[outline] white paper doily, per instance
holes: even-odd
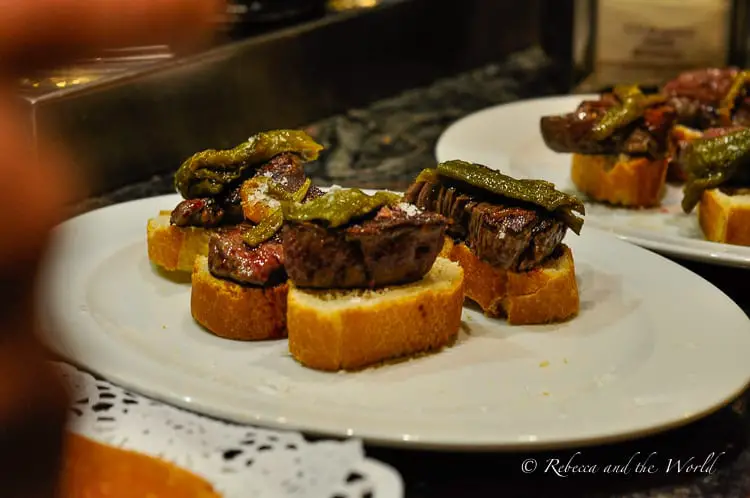
[[[366,457],[360,440],[307,442],[300,433],[278,431],[229,424],[200,416],[141,396],[94,377],[65,363],[56,363],[71,388],[74,401],[69,424],[71,431],[99,442],[134,451],[171,462],[207,480],[226,498],[401,498],[404,494],[402,481],[396,470]]]

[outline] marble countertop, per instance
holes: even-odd
[[[309,125],[305,129],[325,147],[318,161],[306,166],[306,170],[316,184],[398,189],[404,189],[422,168],[434,165],[434,147],[442,131],[453,122],[473,112],[493,105],[552,93],[552,85],[547,82],[551,69],[550,63],[540,50],[533,48],[510,56],[508,60],[451,78],[437,81],[429,87],[411,90],[391,98],[377,102],[366,108],[353,110]],[[128,200],[174,192],[172,173],[156,176],[86,201],[75,207],[76,213]]]
[[[407,498],[472,496],[515,497],[567,496],[641,498],[652,497],[709,498],[750,498],[750,416],[745,409],[748,393],[718,412],[690,425],[665,433],[626,443],[546,454],[454,454],[413,452],[368,448],[370,455],[395,466],[404,476]],[[316,184],[403,190],[421,169],[434,164],[433,150],[438,137],[449,124],[466,115],[489,106],[552,93],[551,64],[540,50],[533,48],[513,55],[506,60],[417,89],[310,125],[307,130],[327,148],[320,159],[308,168]],[[548,474],[524,475],[520,463],[532,457],[541,463],[551,458],[566,462],[605,465],[624,465],[628,460],[643,461],[649,454],[662,470],[656,473],[638,472],[633,468],[627,473],[573,474],[565,478]],[[174,192],[172,174],[166,174],[123,187],[103,196],[86,200],[75,207],[77,213],[119,202]],[[750,291],[743,271],[683,263],[721,288],[748,311]],[[717,463],[701,471],[668,473],[663,470],[668,459],[702,463],[713,456]]]

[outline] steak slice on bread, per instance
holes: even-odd
[[[208,256],[200,256],[194,260],[191,291],[191,313],[194,319],[210,332],[222,338],[244,341],[278,339],[286,337],[286,302],[288,289],[284,267],[283,248],[278,240],[271,240],[254,247],[245,244],[242,236],[243,228],[239,227],[233,230],[210,237]]]
[[[423,171],[406,192],[405,199],[421,208],[439,213],[449,218],[448,234],[451,238],[445,249],[451,260],[458,262],[465,272],[465,295],[477,303],[489,317],[506,317],[510,324],[539,324],[563,321],[574,317],[579,312],[579,299],[572,251],[562,242],[569,227],[578,234],[584,222],[573,213],[584,213],[583,205],[578,199],[558,191],[550,183],[536,180],[516,180],[484,166],[460,161],[449,161],[438,165],[436,169]]]
[[[287,321],[290,354],[300,363],[310,368],[327,371],[356,370],[391,361],[436,351],[453,343],[459,334],[463,297],[463,271],[457,264],[438,256],[444,244],[446,221],[442,215],[423,211],[403,202],[397,196],[382,191],[370,196],[356,189],[333,191],[303,206],[292,207],[287,213],[282,235],[289,286]]]

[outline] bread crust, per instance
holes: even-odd
[[[524,272],[515,272],[496,268],[479,259],[464,243],[453,245],[450,258],[461,265],[465,273],[465,295],[480,306],[486,315],[492,317],[505,317],[510,325],[522,325],[545,324],[566,321],[576,316],[579,312],[580,302],[572,252],[568,246],[561,244],[560,254],[547,260],[544,264],[532,270]]]
[[[208,257],[199,256],[195,259],[193,268],[190,305],[193,318],[206,329],[213,334],[223,338],[242,341],[255,341],[285,338],[287,333],[286,318],[288,287],[286,283],[266,288],[245,286],[215,277],[210,273],[208,266]]]
[[[459,334],[463,303],[463,272],[460,266],[444,258],[438,258],[429,273],[420,281],[379,291],[324,291],[300,289],[290,284],[287,317],[290,353],[298,362],[307,367],[323,371],[358,370],[392,360],[401,359],[439,350],[454,343]]]
[[[571,178],[578,190],[595,200],[625,207],[653,207],[659,205],[664,194],[668,167],[668,160],[654,160],[643,158],[632,158],[628,156],[590,155],[572,154]]]
[[[746,194],[732,195],[723,192],[719,189],[711,189],[703,192],[698,208],[698,217],[700,226],[705,238],[710,241],[735,245],[750,246],[750,195]]]
[[[178,227],[170,224],[170,212],[161,212],[159,216],[149,219],[147,223],[147,248],[149,260],[156,265],[170,272],[192,272],[196,256],[205,256],[208,252],[208,242],[212,230],[196,227]]]

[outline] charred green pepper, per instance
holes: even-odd
[[[315,160],[323,147],[317,143],[305,132],[298,130],[278,130],[267,132],[262,132],[252,136],[245,142],[230,150],[206,150],[193,155],[181,165],[175,176],[175,188],[185,199],[217,195],[223,192],[229,184],[241,178],[248,170],[271,159],[276,155],[287,152],[296,153],[305,161]]]
[[[266,184],[268,195],[274,199],[281,201],[300,202],[304,199],[308,192],[312,182],[308,177],[301,187],[296,192],[290,192],[270,177],[264,176],[259,176],[250,180],[260,185]]]
[[[612,93],[622,102],[630,99],[639,97],[643,95],[638,85],[618,85],[613,88]]]
[[[685,213],[689,213],[700,201],[703,192],[726,183],[738,175],[740,169],[750,161],[750,129],[742,129],[722,136],[706,139],[695,140],[689,144],[682,156],[682,162],[687,178],[683,190],[682,208]]]
[[[438,178],[438,173],[436,169],[428,168],[424,168],[419,174],[415,180],[415,183],[424,182],[436,182]]]
[[[291,193],[284,189],[275,182],[271,182],[269,186],[269,195],[278,200],[299,203],[304,199],[312,183],[310,178],[307,178],[301,187],[296,192]]]
[[[329,192],[322,196],[304,204],[294,203],[283,203],[284,219],[297,222],[312,221],[321,221],[333,228],[343,225],[354,219],[365,215],[381,207],[398,201],[402,197],[397,194],[381,191],[369,196],[358,189],[343,189]]]
[[[750,81],[750,71],[741,71],[736,75],[730,88],[726,95],[722,100],[719,109],[719,115],[724,126],[730,126],[732,123],[732,113],[738,97],[739,97],[743,89]]]
[[[667,98],[662,95],[651,95],[647,96],[642,93],[638,86],[617,86],[612,92],[620,99],[621,104],[608,109],[605,113],[592,128],[592,135],[594,139],[600,141],[608,138],[619,129],[624,127],[639,119],[647,108],[664,102]]]
[[[583,220],[575,215],[574,211],[585,215],[585,206],[579,199],[571,195],[556,190],[555,185],[543,180],[515,179],[482,165],[458,160],[439,163],[436,170],[439,175],[463,182],[494,194],[507,198],[536,205],[553,213],[568,225],[578,235],[583,225]]]
[[[281,228],[283,226],[284,220],[283,210],[280,208],[275,210],[261,221],[243,234],[244,242],[251,247],[259,245],[274,236]]]

